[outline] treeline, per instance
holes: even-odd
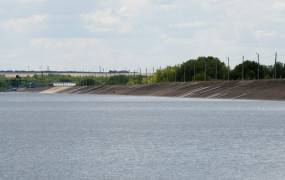
[[[47,75],[35,75],[31,77],[22,77],[18,76],[14,78],[8,78],[4,76],[0,76],[0,91],[10,90],[16,88],[32,88],[45,87],[52,86],[53,83],[58,82],[71,82],[75,83],[79,86],[85,86],[106,85],[125,85],[142,84],[146,83],[147,78],[143,76],[139,75],[133,76],[128,76],[122,75],[107,77],[78,77],[63,75],[57,75],[49,74]]]
[[[285,78],[285,65],[279,61],[274,65],[263,65],[251,60],[246,60],[242,63],[231,69],[223,62],[219,59],[214,57],[200,57],[196,59],[191,59],[179,65],[171,66],[165,67],[167,68],[157,70],[154,74],[150,76],[134,74],[130,76],[120,75],[116,76],[94,77],[76,77],[72,76],[48,74],[49,75],[35,75],[32,77],[23,77],[7,78],[4,76],[0,76],[0,91],[22,87],[34,88],[32,87],[44,87],[51,86],[55,82],[72,82],[80,86],[111,85],[123,85],[146,84],[166,82],[179,82],[200,81],[223,80],[247,80],[262,79]]]
[[[218,58],[210,57],[201,57],[197,59],[192,59],[180,65],[172,66],[168,66],[167,68],[158,70],[157,71],[154,75],[154,78],[156,82],[172,82],[176,81],[179,82],[196,81],[200,81],[218,79],[226,79],[228,75],[227,76],[228,71],[228,67],[226,67],[225,63],[221,62]]]
[[[285,66],[282,62],[277,62],[276,65],[270,65],[270,66],[259,64],[256,61],[246,60],[242,63],[231,69],[223,62],[217,58],[213,57],[198,57],[200,58],[190,60],[180,65],[172,66],[162,69],[158,70],[154,75],[154,79],[156,83],[163,82],[178,82],[199,81],[222,80],[249,80],[262,79],[285,78]]]

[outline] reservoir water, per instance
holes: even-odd
[[[63,180],[126,179],[160,179],[164,180],[183,179],[207,180],[216,179],[252,179],[265,180],[272,179],[276,180],[285,178],[285,102],[255,101],[210,100],[150,97],[105,96],[85,95],[57,95],[2,93],[0,97],[0,180]]]

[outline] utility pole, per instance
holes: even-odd
[[[243,55],[242,60],[242,81],[244,81],[244,61],[245,57]]]
[[[186,82],[186,65],[184,63],[184,82]]]
[[[208,80],[207,79],[207,66],[206,61],[205,59],[204,66],[204,81]]]
[[[258,81],[260,78],[260,56],[258,52],[257,54],[258,64],[257,77]]]
[[[194,63],[194,81],[196,81],[196,60]]]
[[[177,82],[177,69],[175,64],[175,70],[174,68],[175,74],[175,82]]]
[[[190,64],[189,71],[189,81],[192,81],[192,77],[191,79],[192,75],[192,70],[191,66],[192,68],[191,63],[188,64]]]
[[[217,82],[218,79],[218,60],[216,60],[216,67],[215,78]]]
[[[43,77],[43,68],[41,64],[40,69],[41,73],[41,77]]]
[[[171,81],[169,79],[169,74],[168,67],[166,67],[166,70],[167,82]]]
[[[148,76],[148,71],[146,67],[146,79]]]
[[[230,79],[230,58],[228,56],[227,60],[228,58],[228,82]]]
[[[275,55],[275,59],[274,72],[274,79],[278,78],[277,77],[277,60],[278,56],[277,58],[278,55],[276,51]]]

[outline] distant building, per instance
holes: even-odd
[[[72,87],[76,86],[76,83],[68,82],[57,82],[52,84],[54,85],[52,86],[57,87]]]

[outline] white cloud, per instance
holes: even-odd
[[[101,44],[99,42],[97,39],[93,38],[70,38],[60,39],[42,38],[35,38],[37,39],[32,39],[30,43],[31,43],[32,46],[36,48],[51,49],[57,49],[76,48],[83,48],[93,47]]]
[[[113,65],[124,64],[134,67],[134,63],[139,65],[148,63],[152,66],[180,63],[183,59],[200,55],[212,55],[220,57],[249,55],[252,53],[265,51],[270,53],[276,49],[281,53],[285,54],[284,42],[285,19],[285,0],[279,0],[203,0],[107,0],[103,1],[95,0],[78,1],[74,0],[0,0],[0,31],[4,32],[0,34],[0,47],[10,48],[12,53],[18,56],[13,60],[20,64],[24,62],[35,63],[41,59],[46,59],[47,64],[64,68],[68,64],[74,64],[75,68],[81,64],[90,65],[109,65],[114,60]],[[39,13],[40,9],[51,15],[48,22],[45,15],[22,18],[22,15]],[[32,6],[45,2],[53,2],[41,8]],[[28,33],[6,33],[10,31],[23,32],[29,30]],[[89,32],[109,32],[103,35],[98,33],[90,34]],[[38,39],[32,39],[39,34],[44,38]],[[42,33],[42,27],[49,27]],[[21,18],[8,19],[12,16]],[[30,3],[28,6],[19,3]],[[31,44],[27,43],[32,38]],[[80,17],[77,16],[82,13]]]
[[[139,12],[143,10],[144,8],[148,7],[152,4],[152,0],[121,0],[121,7],[124,7],[127,11],[129,16],[134,15]]]
[[[130,32],[134,30],[134,25],[137,19],[135,18],[141,18],[141,15],[151,8],[154,0],[119,0],[117,6],[113,6],[110,4],[111,8],[105,9],[98,9],[94,12],[86,13],[81,14],[81,18],[85,24],[85,28],[92,32],[111,32],[126,33]]]
[[[49,0],[18,0],[19,3],[26,4],[39,3],[45,3]]]
[[[98,10],[97,12],[93,13],[86,13],[81,15],[81,17],[85,24],[85,28],[92,32],[97,32],[95,31],[102,32],[108,32],[113,31],[121,33],[130,32],[132,29],[133,28],[131,24],[126,22],[121,18],[119,13],[115,14],[112,10],[108,9],[110,10]],[[121,13],[122,12],[125,10],[121,9]]]
[[[272,6],[274,7],[272,8],[283,10],[285,9],[285,2],[282,0],[283,1],[278,1],[274,2]]]
[[[34,57],[36,57],[42,62],[36,62],[38,67],[39,65],[48,66],[52,66],[52,69],[56,69],[55,68],[63,70],[69,69],[84,70],[88,70],[92,71],[96,70],[100,65],[107,69],[114,69],[119,68],[123,69],[125,68],[119,64],[129,64],[134,63],[134,58],[132,54],[130,54],[129,50],[124,50],[124,48],[118,47],[108,41],[102,40],[95,38],[34,38],[29,41],[28,47],[30,47],[30,50],[25,52]]]
[[[283,40],[284,40],[285,36],[284,34],[279,32],[275,30],[266,31],[264,30],[257,30],[255,33],[255,37],[258,38],[256,39],[261,41],[264,40],[271,40],[275,41],[276,39]]]
[[[206,23],[202,21],[195,21],[191,22],[181,22],[174,24],[170,24],[169,27],[172,28],[179,28],[177,29],[182,28],[197,28],[202,27],[206,25]]]
[[[172,11],[176,9],[176,6],[172,4],[161,4],[160,7],[162,10],[167,11]]]
[[[16,18],[10,19],[1,23],[1,27],[2,27],[8,30],[16,32],[22,32],[28,30],[32,28],[38,27],[38,26],[46,21],[47,17],[47,15],[36,14],[29,17],[21,18]]]

